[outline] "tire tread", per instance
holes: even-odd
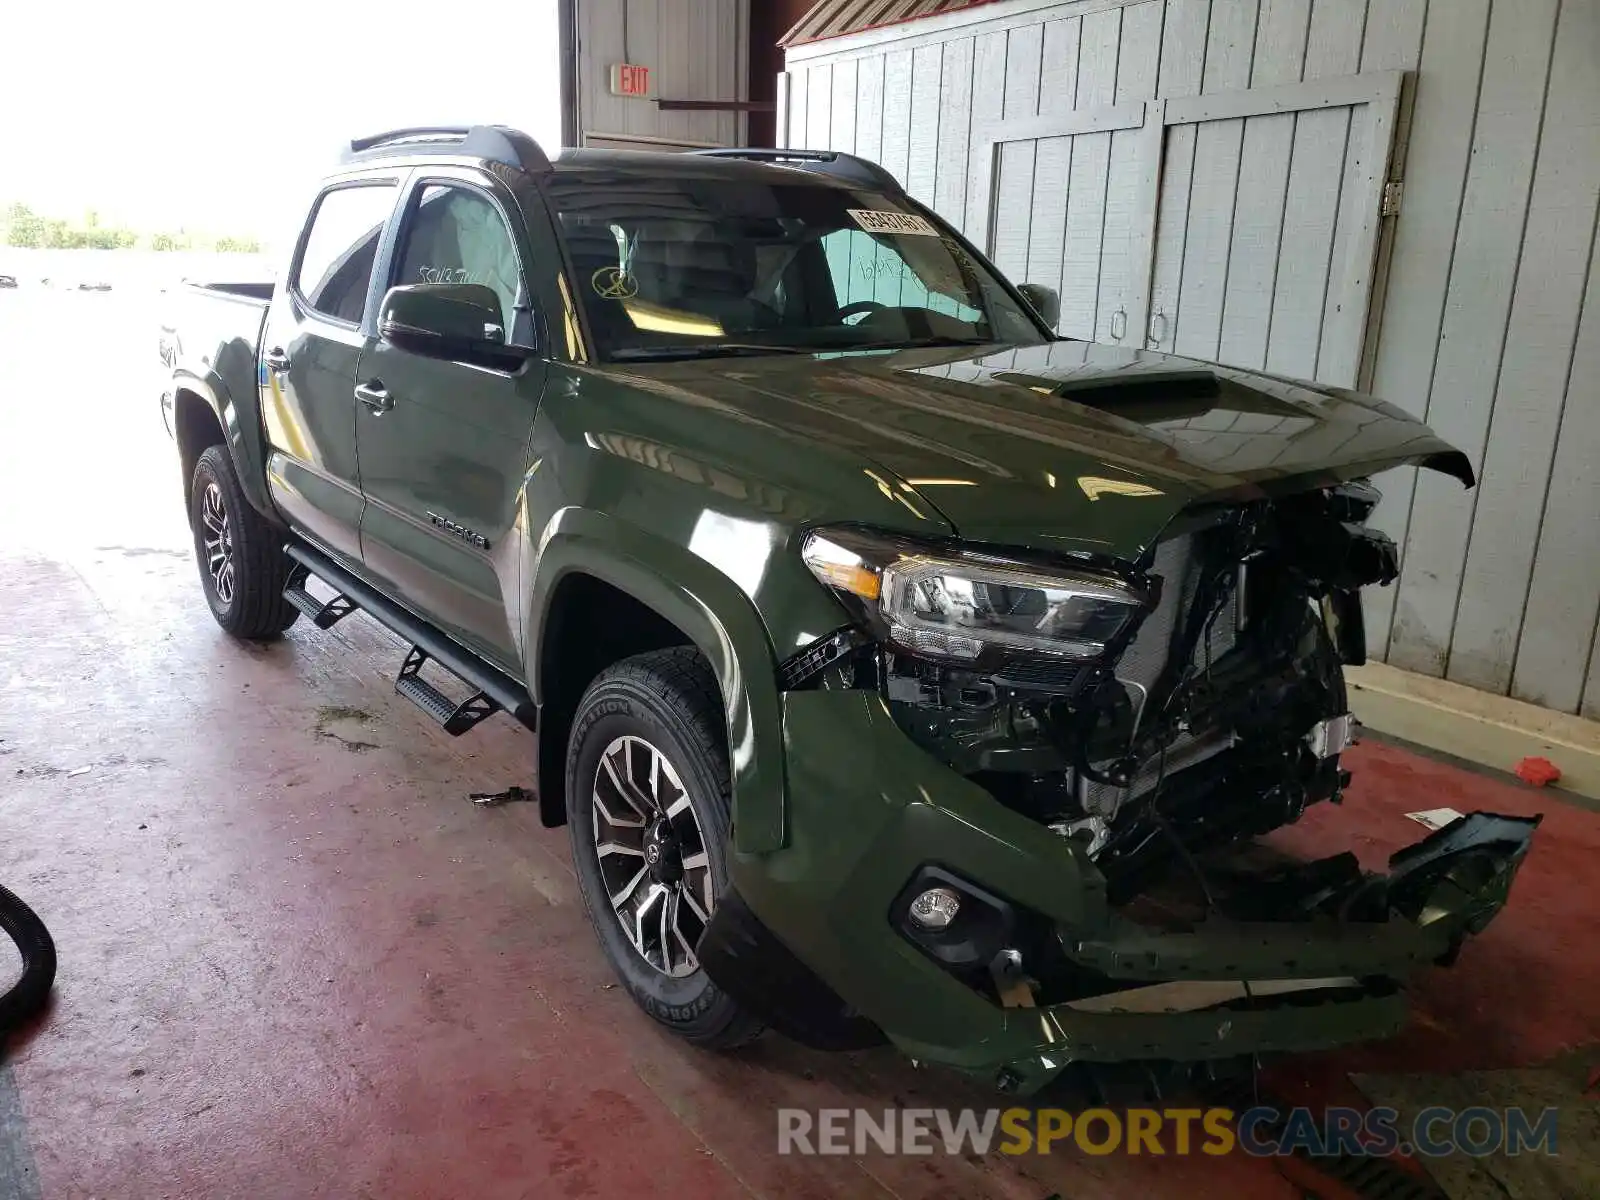
[[[237,579],[233,604],[226,615],[218,614],[214,604],[212,610],[222,628],[234,636],[247,640],[269,640],[277,637],[294,624],[300,614],[282,594],[292,571],[292,561],[283,553],[281,534],[249,504],[243,493],[229,453],[223,445],[208,446],[196,463],[191,503],[191,527],[198,526],[198,511],[205,482],[213,479],[222,488],[232,530]],[[209,599],[210,592],[203,561],[200,568]]]
[[[599,689],[620,686],[648,698],[657,707],[666,710],[676,734],[692,743],[713,774],[717,795],[705,799],[719,806],[718,816],[724,829],[728,828],[731,790],[721,692],[709,663],[694,646],[676,646],[644,653],[619,661],[602,673],[590,686],[579,708],[580,720],[574,722],[575,730],[582,727],[581,714]],[[664,1018],[634,988],[629,990],[649,1015],[695,1044],[717,1050],[733,1049],[755,1040],[765,1029],[764,1021],[731,1001],[718,1006],[721,1011],[710,1021],[688,1028]],[[614,919],[609,911],[596,912],[585,890],[584,899],[591,922]],[[572,821],[575,853],[580,822]],[[569,782],[569,800],[575,793]]]

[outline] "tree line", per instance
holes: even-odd
[[[90,249],[113,250],[140,248],[156,251],[206,251],[260,253],[260,243],[253,237],[197,235],[183,230],[143,235],[127,228],[102,224],[97,213],[91,210],[76,222],[37,214],[24,204],[14,202],[6,212],[4,244],[12,247],[36,249]]]

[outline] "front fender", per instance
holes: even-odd
[[[255,387],[256,368],[253,353],[246,360],[242,346],[231,344],[222,349],[215,364],[180,361],[173,373],[173,392],[190,391],[208,404],[222,429],[242,489],[249,503],[270,520],[279,521],[270,499],[264,466],[265,456],[259,411],[259,395]]]
[[[693,553],[619,519],[591,509],[570,506],[557,512],[540,535],[530,595],[525,674],[536,702],[544,701],[538,660],[546,616],[560,581],[573,571],[591,575],[632,596],[683,631],[710,661],[724,701],[733,791],[733,841],[738,853],[758,855],[784,846],[783,778],[781,713],[774,652],[764,624],[752,601],[730,578]]]

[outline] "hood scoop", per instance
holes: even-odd
[[[1080,379],[1049,380],[1029,379],[1025,385],[1034,391],[1068,400],[1080,405],[1120,413],[1137,410],[1142,420],[1185,419],[1200,415],[1214,408],[1223,388],[1215,374],[1204,370],[1185,370],[1110,377],[1099,374]],[[996,376],[1009,382],[1023,382],[1019,377],[1005,378],[1011,373],[1000,373]]]

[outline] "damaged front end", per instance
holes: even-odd
[[[1347,484],[1272,501],[1213,507],[1183,516],[1132,570],[1105,563],[1027,562],[960,549],[949,552],[844,530],[813,534],[805,552],[816,573],[863,604],[861,633],[828,643],[836,658],[792,664],[789,685],[877,686],[906,735],[1011,808],[1072,839],[1125,899],[1139,892],[1152,864],[1178,850],[1265,832],[1298,818],[1309,804],[1338,797],[1346,781],[1337,764],[1351,732],[1341,665],[1365,661],[1359,588],[1396,577],[1394,543],[1363,525],[1378,497],[1370,485]]]
[[[1292,863],[1253,841],[1323,801],[1339,802],[1350,777],[1339,764],[1353,729],[1341,670],[1366,658],[1359,589],[1395,578],[1394,544],[1365,525],[1379,495],[1363,482],[1294,494],[1185,512],[1138,563],[1019,557],[840,528],[814,532],[804,546],[807,565],[854,607],[860,619],[785,663],[793,756],[805,742],[805,692],[869,695],[902,737],[1006,811],[981,832],[1016,852],[1010,861],[977,842],[964,862],[979,810],[934,797],[910,757],[878,769],[916,789],[927,816],[877,815],[876,841],[845,886],[877,905],[868,872],[889,872],[888,933],[985,1008],[950,1005],[983,1025],[974,1045],[953,1046],[938,1018],[895,1011],[881,999],[902,963],[878,955],[882,980],[866,978],[871,932],[837,927],[804,958],[831,957],[842,1010],[869,1017],[910,1053],[989,1075],[1008,1090],[1031,1091],[1073,1060],[1197,1059],[1321,1046],[1389,1034],[1403,1022],[1402,983],[1419,967],[1446,962],[1501,909],[1538,821],[1474,813],[1393,856],[1386,874],[1364,872],[1351,853]],[[842,783],[813,753],[791,772],[820,795]],[[1042,833],[1072,871],[1050,879]],[[712,969],[717,946],[701,950]]]

